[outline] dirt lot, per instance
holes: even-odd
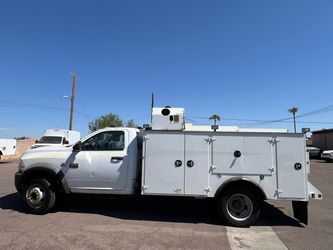
[[[132,199],[101,199],[73,196],[65,198],[56,208],[54,212],[42,216],[30,215],[21,212],[19,195],[15,191],[13,180],[13,175],[17,168],[17,162],[0,162],[0,249],[163,249],[167,248],[178,249],[277,249],[331,249],[333,244],[333,163],[325,163],[321,161],[312,161],[310,181],[324,193],[324,201],[311,201],[309,207],[309,226],[304,226],[292,218],[291,202],[274,202],[264,203],[262,214],[257,224],[249,229],[235,229],[224,226],[213,209],[213,204],[204,200],[166,199],[158,198]]]

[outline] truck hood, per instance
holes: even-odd
[[[56,168],[60,170],[62,164],[66,162],[73,153],[72,150],[72,146],[68,147],[55,147],[57,148],[51,147],[42,147],[34,149],[29,150],[22,154],[19,166],[21,170],[25,169],[32,167],[43,167],[52,168],[55,172]]]
[[[42,143],[37,143],[31,146],[32,149],[36,149],[42,147],[55,147],[53,148],[61,147],[65,147],[69,145],[58,144]]]

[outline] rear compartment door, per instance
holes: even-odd
[[[142,194],[155,194],[178,195],[183,195],[184,193],[184,135],[176,132],[151,131],[144,136],[143,159],[143,171],[142,190]]]
[[[306,155],[304,141],[303,137],[299,137],[301,136],[296,134],[292,138],[289,134],[288,137],[278,137],[278,142],[276,143],[277,153],[277,159],[276,163],[277,173],[277,192],[279,198],[292,199],[303,199],[307,198],[307,176]]]
[[[207,134],[197,133],[191,133],[185,135],[185,150],[186,148],[185,157],[185,195],[194,195],[207,196],[209,191],[209,170],[211,159],[211,145]]]

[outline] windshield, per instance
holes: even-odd
[[[40,143],[44,143],[57,144],[61,144],[62,140],[62,137],[56,136],[44,136],[37,142]]]

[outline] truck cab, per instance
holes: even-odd
[[[45,174],[51,179],[63,188],[65,192],[70,193],[129,194],[134,193],[133,184],[136,180],[138,160],[138,151],[139,151],[137,134],[140,130],[132,128],[106,128],[97,131],[84,138],[74,145],[60,148],[46,147],[42,147],[27,151],[21,157],[19,165],[19,171],[16,175],[16,188],[22,192],[28,179],[40,176]]]

